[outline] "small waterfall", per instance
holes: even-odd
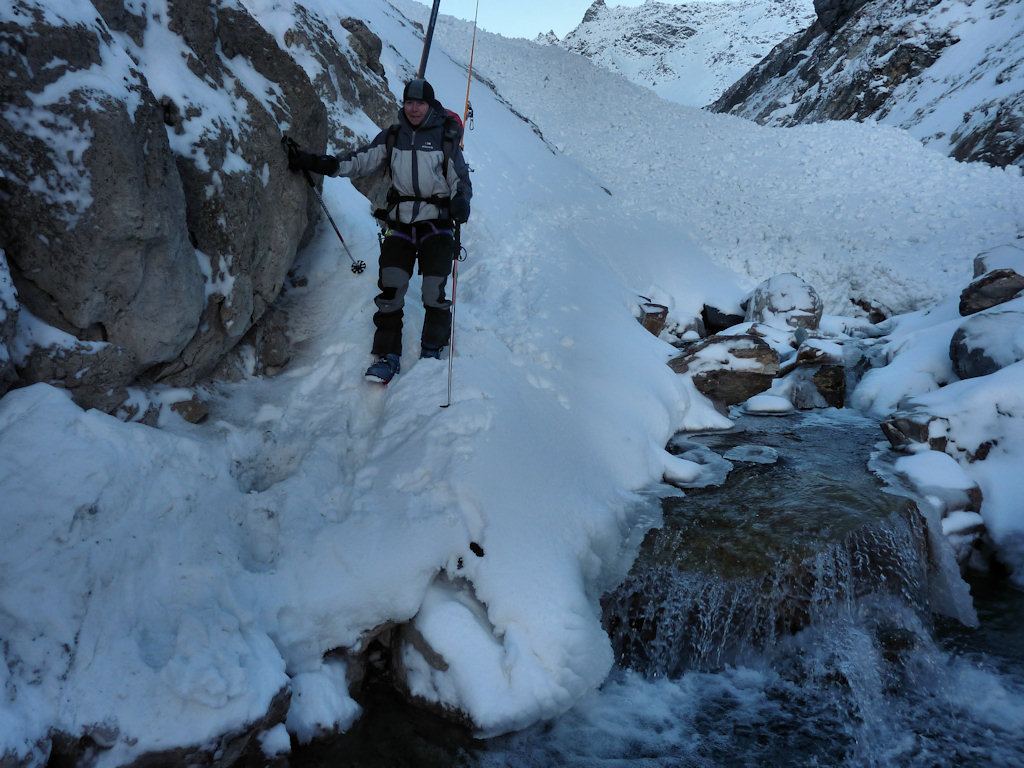
[[[811,625],[830,621],[838,613],[851,614],[866,599],[892,598],[927,619],[936,579],[945,578],[932,551],[927,522],[912,499],[885,493],[882,482],[866,468],[880,435],[874,422],[849,415],[839,424],[809,416],[796,416],[803,421],[796,431],[791,420],[745,417],[735,432],[676,439],[671,448],[681,453],[710,449],[728,456],[758,455],[749,444],[773,448],[780,457],[774,464],[737,461],[722,488],[688,490],[685,496],[663,499],[663,526],[648,532],[637,559],[625,580],[602,600],[603,619],[620,664],[651,676],[676,677],[689,670],[714,670],[772,649],[783,639]]]
[[[838,611],[855,611],[859,601],[868,596],[891,595],[927,614],[928,606],[928,542],[925,521],[912,502],[903,501],[898,509],[884,519],[868,522],[809,557],[790,563],[779,557],[764,574],[727,578],[714,571],[681,570],[664,562],[666,548],[660,536],[649,537],[644,546],[649,548],[621,585],[603,600],[603,619],[620,663],[649,675],[674,677],[690,669],[712,670],[741,661],[748,652],[761,652],[812,623],[827,621]],[[677,545],[680,538],[667,535]]]

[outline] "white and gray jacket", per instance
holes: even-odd
[[[418,127],[413,127],[400,109],[390,164],[391,188],[388,201],[388,219],[390,223],[411,224],[416,222],[450,218],[445,201],[459,195],[469,200],[473,194],[469,171],[457,140],[451,151],[447,169],[442,169],[445,111],[439,102],[433,101],[429,112]],[[383,130],[368,144],[338,158],[338,168],[333,176],[356,177],[369,176],[385,168],[388,161],[387,137],[390,129]]]

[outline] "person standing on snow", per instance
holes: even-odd
[[[289,150],[289,167],[296,171],[307,170],[331,176],[364,177],[388,167],[392,183],[387,197],[386,228],[380,251],[377,305],[372,353],[376,359],[366,372],[366,379],[386,384],[400,371],[404,300],[417,258],[422,279],[422,297],[425,313],[421,337],[421,357],[439,358],[451,335],[451,303],[446,296],[446,283],[452,269],[454,254],[453,224],[464,224],[469,218],[472,187],[458,137],[446,135],[447,111],[434,97],[433,87],[419,77],[406,84],[397,123],[378,134],[372,142],[343,156],[317,155],[299,150]]]

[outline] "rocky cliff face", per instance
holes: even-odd
[[[816,23],[784,41],[712,105],[712,110],[744,116],[767,125],[785,126],[836,119],[875,120],[905,128],[920,140],[960,160],[981,161],[997,166],[1024,165],[1024,5],[1012,0],[815,0]]]
[[[186,387],[210,375],[227,354],[267,316],[318,210],[306,184],[288,170],[279,140],[285,131],[306,147],[323,150],[330,133],[338,150],[366,138],[341,129],[339,114],[359,112],[386,124],[396,108],[378,60],[382,43],[360,22],[301,17],[279,42],[235,0],[124,5],[116,0],[98,0],[50,10],[41,0],[20,0],[0,14],[0,57],[5,75],[0,110],[0,248],[10,272],[0,337],[0,391],[41,380],[68,388],[81,405],[117,412],[132,385],[162,383]],[[314,84],[291,56],[297,50],[318,60],[322,71]],[[321,99],[335,105],[330,115]]]
[[[637,83],[651,88],[667,99],[694,106],[703,106],[713,101],[781,41],[812,23],[814,16],[811,0],[731,0],[727,2],[693,2],[674,4],[647,1],[639,7],[618,6],[610,8],[601,0],[595,0],[584,16],[581,24],[560,41],[549,35],[544,40],[581,54]]]

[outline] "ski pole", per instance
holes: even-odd
[[[434,0],[429,20],[419,67],[417,78],[424,78],[432,39],[439,9],[440,0]]]
[[[342,235],[323,199],[319,192],[316,188],[315,183],[308,170],[303,169],[302,172],[342,245],[351,262],[351,271],[355,274],[360,274],[365,271],[366,265],[364,261],[355,259],[344,240]],[[297,143],[289,137],[285,136],[281,142],[285,144],[287,152],[297,151],[298,147]]]
[[[457,264],[462,260],[461,227],[459,223],[454,224],[454,254],[452,274],[452,289],[451,326],[449,344],[449,357],[447,391],[447,402],[440,407],[444,408],[450,407],[452,398],[452,382],[455,334],[455,315],[457,280]]]

